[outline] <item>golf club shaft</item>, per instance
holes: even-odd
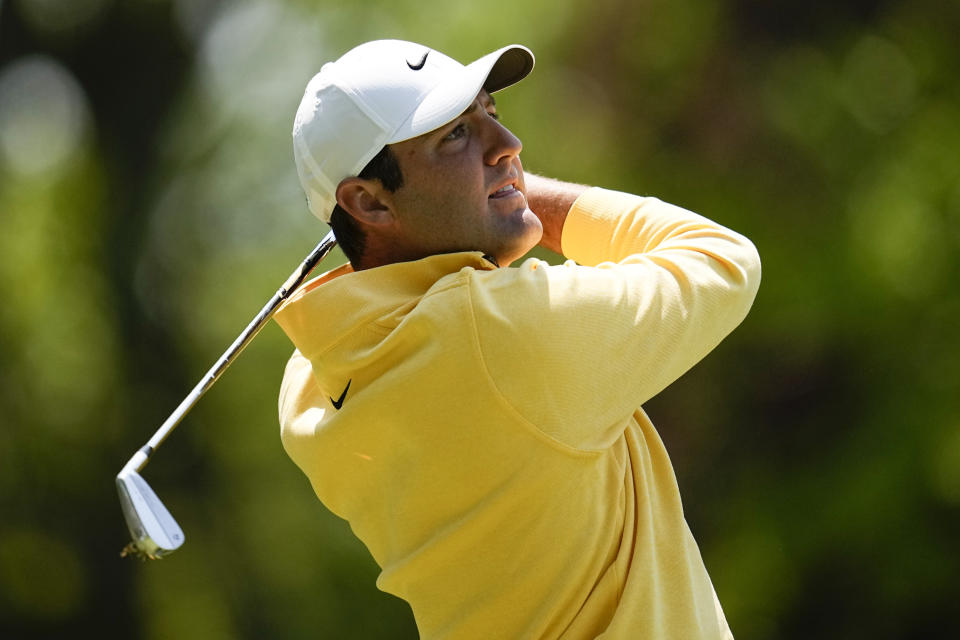
[[[332,231],[327,234],[283,284],[272,298],[261,310],[188,395],[184,399],[144,446],[127,462],[124,469],[130,468],[139,473],[145,466],[154,452],[206,392],[271,318],[280,305],[284,301],[298,288],[313,269],[337,244]]]

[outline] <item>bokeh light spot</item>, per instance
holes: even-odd
[[[912,189],[911,172],[899,167],[892,167],[877,173],[873,181],[855,192],[851,200],[851,213],[853,244],[862,266],[872,280],[886,289],[908,299],[921,298],[934,292],[941,285],[947,268],[946,235],[942,229],[941,218],[926,197]]]
[[[68,70],[52,59],[44,56],[29,56],[14,62],[0,72],[0,161],[21,175],[36,175],[61,170],[80,145],[89,123],[89,112],[85,93]]]
[[[776,127],[801,144],[819,143],[829,131],[837,115],[837,102],[835,98],[837,75],[830,61],[825,54],[815,48],[799,47],[787,51],[774,60],[763,89],[763,100],[765,112]]]
[[[862,38],[854,47],[845,60],[842,71],[841,99],[849,111],[861,126],[876,133],[883,133],[892,128],[914,103],[917,89],[916,74],[911,62],[893,42],[873,35],[869,35]]]

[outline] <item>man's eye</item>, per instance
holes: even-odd
[[[444,135],[444,140],[454,140],[462,137],[466,135],[467,129],[465,125],[461,123],[454,127],[445,137]]]

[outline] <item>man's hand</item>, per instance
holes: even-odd
[[[524,177],[527,203],[529,207],[540,220],[544,231],[539,245],[562,255],[561,239],[564,223],[568,212],[579,195],[588,188],[587,186],[559,181],[525,172]]]

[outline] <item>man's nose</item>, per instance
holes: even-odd
[[[522,142],[511,131],[494,119],[490,118],[488,121],[488,130],[487,134],[489,137],[488,148],[485,159],[488,165],[495,166],[505,158],[511,159],[517,157],[520,153],[522,149]]]

